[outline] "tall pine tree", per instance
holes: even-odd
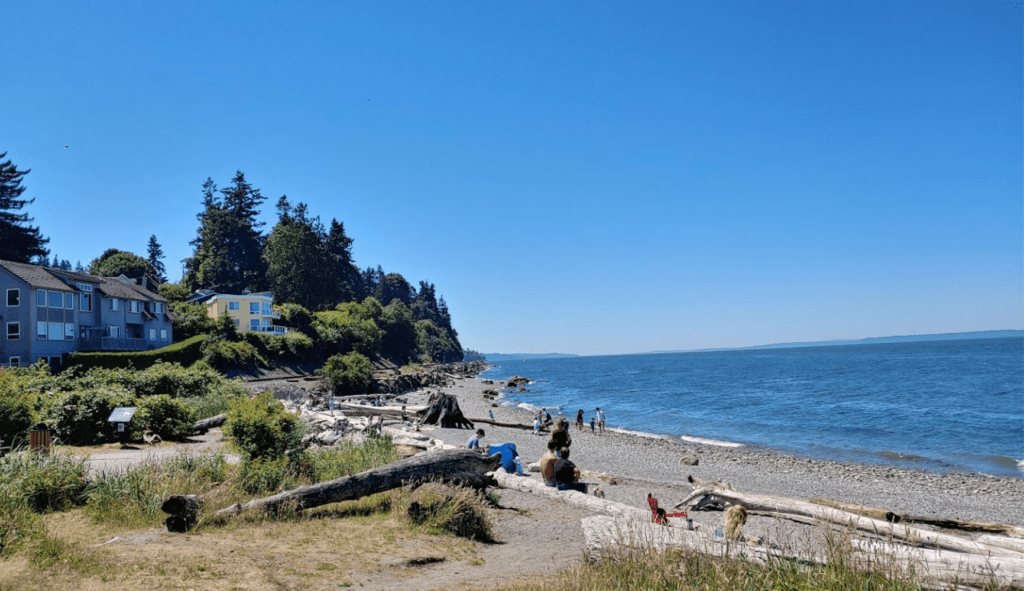
[[[155,235],[151,235],[148,242],[147,251],[148,254],[147,261],[152,265],[155,272],[157,281],[162,284],[167,282],[166,269],[162,261],[164,254],[160,245]]]
[[[326,234],[319,218],[310,218],[307,214],[307,206],[301,202],[293,209],[285,196],[278,201],[279,221],[267,239],[263,255],[267,268],[267,280],[277,302],[297,303],[310,310],[330,308],[339,301],[338,281],[335,272],[334,259],[326,244]]]
[[[11,160],[0,162],[0,259],[17,262],[28,263],[34,260],[39,261],[48,256],[49,251],[45,247],[49,240],[41,236],[39,228],[29,225],[32,220],[27,213],[18,213],[27,205],[33,203],[35,199],[20,199],[26,188],[21,184],[23,177],[31,170],[18,170]],[[0,153],[0,159],[4,158],[8,153]]]
[[[210,289],[222,293],[240,293],[245,290],[258,291],[266,288],[266,267],[262,254],[265,238],[258,230],[263,224],[257,221],[258,206],[266,199],[246,181],[243,173],[239,170],[229,187],[219,191],[222,198],[216,196],[216,186],[210,178],[203,184],[203,201],[204,211],[197,216],[200,222],[196,238],[191,243],[195,248],[193,256],[186,261],[187,274],[185,282],[191,289]]]

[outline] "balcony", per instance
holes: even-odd
[[[123,338],[101,337],[79,338],[79,350],[84,351],[144,351],[153,348],[149,342],[141,338]]]

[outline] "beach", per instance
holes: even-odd
[[[581,470],[614,476],[619,483],[609,484],[593,477],[589,480],[602,488],[607,499],[644,508],[648,491],[661,500],[661,506],[669,508],[686,497],[692,489],[686,477],[729,483],[736,491],[806,499],[821,498],[882,508],[896,513],[1023,526],[1024,522],[1024,479],[976,474],[938,474],[892,467],[809,459],[790,456],[767,449],[748,447],[728,447],[690,442],[653,435],[634,434],[606,430],[605,435],[592,434],[588,425],[581,431],[572,424],[572,460]],[[499,390],[505,383],[473,378],[460,378],[441,390],[456,397],[466,418],[485,418],[493,411],[496,421],[532,425],[534,416],[529,410],[484,398],[484,390]],[[483,445],[514,442],[525,466],[538,460],[545,447],[548,435],[536,436],[529,430],[479,423],[486,432]],[[464,445],[471,435],[471,430],[424,426],[424,432],[451,445]],[[403,397],[411,404],[424,404],[431,392],[423,390]],[[694,514],[696,522],[720,523],[719,513]],[[681,465],[682,458],[696,459],[697,465]],[[614,417],[608,417],[608,424],[614,424]]]

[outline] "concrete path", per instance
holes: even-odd
[[[126,448],[102,451],[90,455],[87,464],[87,471],[90,476],[112,471],[121,472],[147,462],[161,462],[182,455],[202,455],[215,453],[224,449],[223,435],[220,428],[215,428],[202,435],[191,437],[189,442],[158,446],[150,446],[143,444],[134,444]],[[229,463],[236,464],[240,461],[240,455],[227,453],[226,458]]]

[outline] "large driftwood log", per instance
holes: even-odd
[[[678,528],[666,528],[641,520],[599,516],[583,518],[582,524],[587,550],[594,556],[614,556],[624,548],[663,550],[673,548],[683,548],[709,555],[740,557],[760,563],[783,557],[819,564],[825,563],[829,557],[820,549],[809,545],[791,545],[784,549],[727,542],[724,538],[714,538]],[[979,556],[943,550],[917,548],[876,541],[851,540],[847,565],[868,568],[873,564],[891,564],[912,575],[924,586],[931,589],[946,589],[951,578],[958,578],[962,586],[983,587],[993,582],[1018,589],[1024,582],[1024,561],[1019,558]]]
[[[996,523],[977,522],[951,518],[940,518],[928,516],[919,516],[897,513],[878,508],[813,497],[809,502],[835,508],[861,515],[894,523],[909,523],[930,525],[947,529],[952,529],[966,531],[1000,533],[1013,535],[1024,536],[1024,528]]]
[[[494,420],[481,418],[473,418],[468,420],[472,422],[479,422],[496,426],[512,428],[517,428],[532,431],[534,425],[530,425],[515,423],[502,422]]]
[[[675,508],[696,506],[708,499],[724,504],[742,504],[751,512],[783,517],[793,515],[808,517],[822,521],[851,527],[877,535],[956,551],[995,556],[1021,556],[1017,552],[953,535],[923,529],[904,524],[896,524],[804,501],[782,497],[742,493],[715,486],[705,486],[697,489],[685,500],[677,504]]]
[[[226,421],[226,414],[220,414],[213,417],[196,421],[193,426],[193,432],[196,434],[201,434],[206,433],[209,429],[222,426]]]
[[[338,411],[347,416],[385,416],[391,418],[401,418],[403,413],[401,406],[378,406],[364,405],[348,403],[341,403],[335,405],[333,410]],[[409,418],[427,408],[426,406],[407,406],[405,413]]]
[[[228,516],[255,509],[274,511],[285,505],[305,509],[331,503],[355,499],[400,487],[408,483],[435,479],[481,488],[494,484],[485,474],[496,469],[499,461],[498,457],[488,457],[473,450],[447,450],[418,455],[398,461],[393,464],[369,470],[352,476],[301,487],[242,504],[237,504],[215,512],[219,516]]]

